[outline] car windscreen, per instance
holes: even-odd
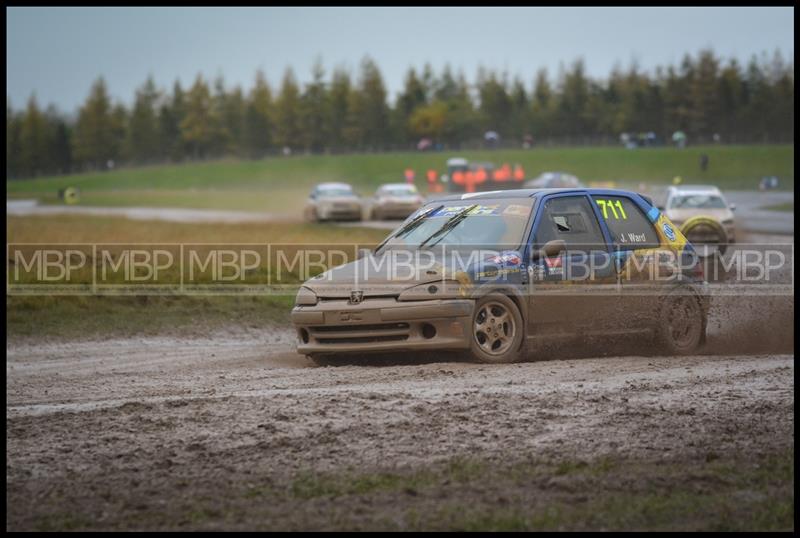
[[[466,211],[465,216],[454,228],[432,240],[428,244],[452,246],[456,247],[474,245],[488,246],[493,245],[505,248],[514,248],[522,244],[533,204],[533,199],[529,198],[511,199],[483,200],[476,201],[466,200],[458,200],[443,202],[434,202],[425,206],[410,216],[407,222],[439,205],[444,206],[434,211],[417,226],[407,233],[391,239],[385,244],[389,248],[405,248],[414,249],[438,231],[449,219]]]
[[[346,196],[353,196],[354,192],[350,189],[344,188],[326,188],[324,189],[317,189],[316,195],[320,197]]]
[[[417,194],[416,188],[412,186],[399,186],[397,187],[384,187],[379,190],[379,194],[383,196],[413,196]]]
[[[697,194],[691,195],[683,195],[673,197],[670,204],[670,208],[677,209],[724,209],[726,206],[725,201],[719,196],[715,195]]]

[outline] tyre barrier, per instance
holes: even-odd
[[[59,199],[65,203],[71,205],[79,203],[80,199],[80,192],[78,188],[72,187],[67,187],[67,188],[59,190]]]

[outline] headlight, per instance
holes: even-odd
[[[315,293],[310,289],[306,287],[300,287],[297,294],[295,304],[298,306],[312,306],[317,305],[318,299]]]
[[[399,295],[398,300],[403,301],[413,301],[437,299],[454,299],[466,297],[468,294],[468,289],[458,281],[454,280],[439,280],[428,283],[414,286],[403,291]]]

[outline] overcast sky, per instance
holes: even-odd
[[[392,97],[401,87],[408,66],[422,67],[427,60],[438,71],[448,62],[472,81],[479,65],[520,75],[530,87],[537,69],[546,67],[554,78],[561,62],[567,65],[582,56],[591,76],[606,77],[616,62],[627,68],[633,60],[648,71],[658,65],[677,64],[685,53],[711,46],[718,55],[746,62],[751,55],[780,50],[786,60],[793,60],[794,8],[313,8],[7,8],[7,95],[18,109],[34,91],[40,104],[54,103],[65,112],[73,112],[86,97],[92,81],[102,74],[113,97],[130,105],[135,90],[151,73],[160,87],[170,87],[177,78],[187,87],[201,71],[208,79],[223,74],[227,83],[250,87],[257,69],[263,69],[273,87],[277,87],[285,68],[290,65],[301,82],[309,81],[312,62],[319,56],[329,73],[335,65],[346,65],[355,75],[361,58],[367,53],[377,61]]]

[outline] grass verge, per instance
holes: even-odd
[[[498,463],[473,457],[456,459],[429,466],[378,471],[351,469],[335,472],[302,471],[286,480],[265,479],[245,486],[234,480],[226,481],[222,491],[184,490],[162,503],[148,502],[145,508],[108,513],[103,524],[95,524],[91,510],[103,510],[101,505],[60,518],[45,513],[30,522],[33,529],[171,529],[362,530],[533,531],[548,530],[755,531],[794,530],[793,452],[753,455],[749,458],[715,456],[685,461],[649,461],[602,458],[592,461],[530,461]]]
[[[234,325],[249,327],[288,323],[288,314],[294,302],[294,294],[288,293],[280,295],[204,296],[179,295],[175,296],[124,296],[120,297],[39,295],[33,296],[7,296],[7,333],[10,338],[46,337],[70,339],[182,333],[187,335],[202,334],[220,325]],[[387,231],[357,228],[343,228],[331,225],[274,223],[230,224],[200,224],[136,221],[119,218],[72,216],[48,217],[7,217],[7,243],[211,243],[224,246],[240,243],[312,243],[321,245],[354,242],[372,246],[386,235]],[[8,274],[13,274],[13,260],[7,260]]]
[[[794,212],[794,202],[788,202],[784,203],[778,204],[763,207],[762,209],[773,211],[786,212]]]

